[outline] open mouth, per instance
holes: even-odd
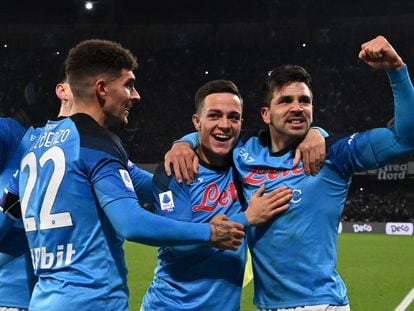
[[[303,119],[293,119],[286,121],[290,124],[297,125],[299,125],[305,122]]]
[[[221,142],[223,142],[228,141],[231,137],[229,135],[221,134],[213,134],[213,137],[217,140]]]

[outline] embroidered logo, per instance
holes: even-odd
[[[174,207],[174,202],[173,198],[172,193],[171,191],[165,191],[167,192],[160,193],[159,196],[159,200],[161,208],[161,210],[172,210]]]
[[[128,172],[129,171],[127,171],[123,169],[119,169],[120,174],[123,181],[126,187],[131,190],[134,191],[134,189],[132,181]]]

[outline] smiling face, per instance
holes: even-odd
[[[104,100],[102,108],[105,116],[105,127],[112,128],[118,128],[127,125],[129,112],[133,105],[140,100],[140,96],[134,86],[135,76],[132,71],[123,69],[120,76],[113,80],[105,83],[104,87]]]
[[[222,166],[227,164],[231,152],[239,136],[241,130],[242,116],[242,106],[240,98],[236,95],[231,93],[223,92],[221,93],[213,93],[205,97],[201,111],[197,114],[193,114],[193,123],[199,134],[200,146],[198,150],[200,158],[207,163],[216,166]]]
[[[262,107],[261,112],[263,120],[269,127],[270,133],[272,140],[272,145],[273,151],[279,151],[289,146],[300,138],[304,137],[309,129],[312,122],[312,115],[313,111],[312,100],[312,95],[308,86],[302,82],[292,82],[275,89],[269,105],[269,107]]]

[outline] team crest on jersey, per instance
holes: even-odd
[[[129,174],[127,170],[121,169],[119,169],[120,174],[123,181],[126,187],[131,190],[134,191],[134,187],[131,179]]]
[[[173,198],[172,193],[171,191],[167,191],[159,194],[159,198],[161,210],[172,210],[174,207],[174,202]]]

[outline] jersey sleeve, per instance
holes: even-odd
[[[192,132],[175,141],[174,142],[174,143],[181,142],[186,142],[190,145],[192,149],[194,149],[198,148],[199,144],[199,136],[197,132]]]
[[[321,136],[325,138],[329,137],[329,133],[324,129],[320,127],[316,126],[313,126],[310,128],[318,130],[320,132]]]
[[[128,240],[154,246],[163,246],[186,245],[208,243],[210,236],[210,231],[209,224],[204,223],[198,224],[177,221],[156,215],[149,212],[140,207],[138,202],[130,198],[123,198],[109,203],[104,209],[106,215],[107,215],[115,229],[121,236]]]
[[[11,156],[18,145],[23,136],[27,129],[20,123],[16,120],[11,118],[0,118],[0,151],[1,149],[0,156],[0,170],[1,174],[8,163]]]
[[[140,168],[130,161],[128,161],[128,170],[133,184],[134,190],[140,202],[151,204],[153,204],[152,187],[152,179],[153,175],[150,173]]]
[[[1,212],[0,213],[0,244],[2,243],[3,239],[7,234],[9,230],[16,222],[15,220],[9,217],[5,214]]]
[[[394,97],[394,128],[378,128],[355,134],[337,139],[334,138],[330,140],[327,158],[337,167],[340,172],[346,175],[351,175],[355,172],[380,167],[414,150],[414,123],[411,119],[414,114],[414,89],[408,74],[407,67],[401,69],[396,71],[389,71],[388,74],[391,84]]]
[[[208,224],[194,224],[176,221],[153,214],[141,208],[136,197],[131,179],[127,170],[116,160],[106,162],[94,174],[100,176],[92,178],[93,187],[100,204],[117,232],[123,237],[128,240],[155,246],[185,245],[199,243],[208,243],[210,236],[210,229]]]

